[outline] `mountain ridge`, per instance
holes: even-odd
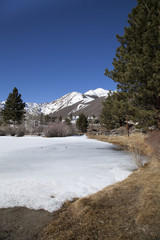
[[[92,109],[97,109],[99,108],[99,111],[94,112],[94,110],[93,111],[92,115],[94,114],[95,116],[100,114],[102,102],[103,101],[108,97],[109,91],[101,88],[96,88],[98,89],[92,90],[92,89],[83,94],[75,91],[67,94],[49,103],[40,103],[42,104],[26,102],[26,106],[25,109],[27,113],[33,115],[37,115],[42,113],[45,115],[49,115],[51,114],[55,116],[59,116],[66,117],[70,114],[77,115],[81,112],[83,112],[85,108],[86,109],[92,106]],[[0,109],[4,108],[5,104],[5,101],[1,102],[0,103]],[[92,112],[91,110],[90,108],[90,112]]]

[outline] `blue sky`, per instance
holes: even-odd
[[[123,35],[124,28],[127,24],[128,15],[138,2],[135,0],[42,0],[0,0],[0,101],[5,100],[14,87],[17,87],[19,91],[22,95],[22,99],[26,102],[50,102],[70,92],[75,91],[83,93],[91,89],[102,88],[110,90],[116,89],[116,84],[104,75],[105,67],[112,69],[112,60],[115,55],[118,44],[116,34]]]

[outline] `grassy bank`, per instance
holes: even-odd
[[[113,144],[118,145],[125,149],[130,150],[128,151],[134,152],[136,151],[137,153],[145,155],[150,157],[152,154],[152,150],[150,146],[149,145],[146,140],[147,136],[146,134],[140,133],[136,133],[138,134],[133,134],[128,137],[127,135],[121,136],[114,136],[96,135],[87,135],[89,139],[90,138],[95,139],[101,141],[108,142]]]
[[[143,158],[140,156],[144,156],[148,157],[148,161],[153,160],[152,155],[153,155],[153,151],[152,147],[148,143],[147,138],[148,140],[148,136],[146,134],[140,133],[135,133],[137,134],[133,134],[128,137],[127,135],[121,136],[113,136],[97,135],[93,135],[87,134],[88,138],[94,139],[114,144],[119,146],[123,149],[130,151],[130,152],[132,156],[132,160],[136,163],[137,167],[138,168],[139,168],[144,165]]]
[[[156,240],[160,239],[160,173],[160,161],[152,161],[132,174],[125,180],[108,187],[97,193],[81,199],[78,199],[73,202],[68,202],[58,211],[54,213],[54,220],[44,231],[41,239],[46,240],[52,239],[57,240],[69,240],[73,239],[82,240],[128,240]],[[131,149],[137,145],[139,150],[148,155],[152,153],[151,149],[146,142],[144,134],[130,137],[130,139],[126,138],[116,137],[108,139],[103,136],[98,136],[98,140],[108,141],[115,144],[118,144],[129,149]]]

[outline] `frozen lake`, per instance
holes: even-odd
[[[30,137],[21,137],[23,138],[11,137],[0,137],[0,208],[6,207],[23,206],[36,209],[44,209],[49,211],[53,211],[57,209],[68,199],[70,200],[75,197],[82,197],[102,189],[106,186],[121,180],[127,177],[135,166],[128,153],[114,149],[112,144],[89,139],[84,136],[78,137],[56,138]]]

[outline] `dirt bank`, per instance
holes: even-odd
[[[38,211],[25,208],[21,207],[14,207],[16,208],[12,208],[0,209],[0,240],[35,240],[40,238],[39,235],[43,228],[53,220],[53,215],[50,213],[46,211],[42,210],[38,210]]]

